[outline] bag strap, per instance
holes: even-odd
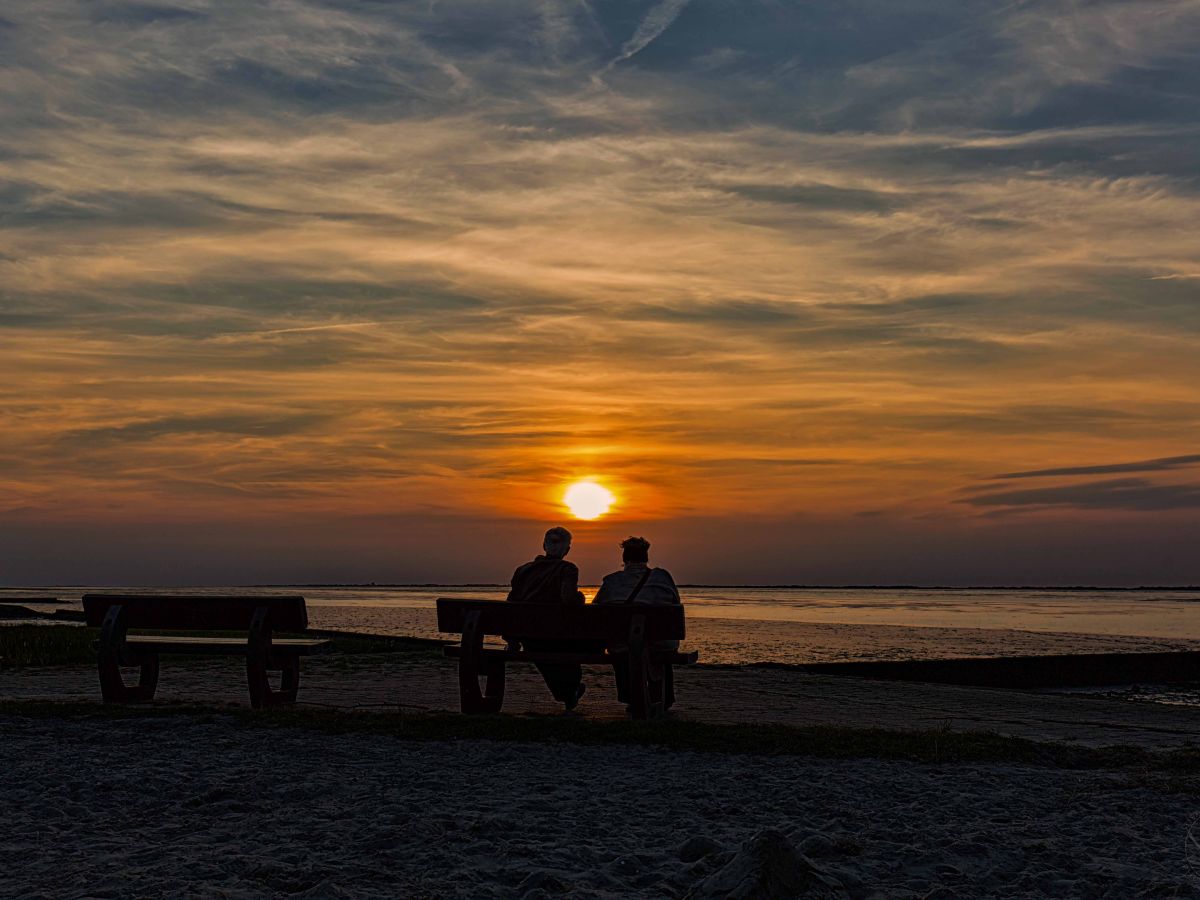
[[[633,603],[648,579],[653,570],[648,567],[641,577],[639,581],[625,602],[630,604]]]

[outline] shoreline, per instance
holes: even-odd
[[[1200,593],[1200,585],[1044,585],[1040,584],[1018,585],[981,585],[857,584],[788,584],[784,583],[738,584],[681,583],[676,586],[682,589],[811,590],[847,590],[870,591],[880,590],[929,591],[982,591],[1123,592],[1160,591]],[[472,582],[458,583],[421,582],[336,582],[332,583],[260,583],[237,585],[180,584],[167,586],[155,584],[110,584],[0,585],[0,591],[15,590],[48,590],[53,588],[113,590],[119,588],[133,588],[146,591],[164,588],[210,590],[246,588],[254,589],[297,588],[329,589],[338,588],[479,588],[502,589],[508,587],[508,583]]]

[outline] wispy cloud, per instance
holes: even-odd
[[[667,0],[616,7],[582,2],[340,5],[294,1],[229,5],[46,0],[6,4],[0,39],[0,402],[9,425],[0,436],[0,508],[131,516],[193,491],[196,516],[224,516],[251,485],[277,485],[253,507],[362,514],[433,504],[457,514],[551,515],[556,484],[581,472],[608,472],[647,515],[822,512],[835,517],[880,507],[968,517],[1003,505],[961,495],[993,471],[1010,478],[1173,471],[1200,439],[1196,222],[1195,5],[1181,2],[873,5],[743,3]],[[1125,485],[1078,510],[1151,509],[1144,485]],[[1069,508],[1047,496],[1021,508]],[[1080,467],[1078,459],[1144,461]]]
[[[1065,476],[1135,472],[1154,472],[1167,471],[1179,468],[1200,465],[1200,454],[1187,455],[1115,464],[1066,467],[1006,473],[992,476],[995,479],[1017,479]]]
[[[262,330],[253,333],[265,336],[269,335],[292,334],[311,332],[348,329],[352,330],[375,327],[384,324],[380,322],[343,322],[334,323]]]
[[[1155,484],[1143,479],[1130,478],[1091,482],[1073,485],[987,493],[964,499],[960,502],[981,507],[1023,507],[1046,508],[1062,507],[1087,510],[1146,511],[1188,510],[1200,508],[1200,484]]]
[[[660,0],[649,9],[633,34],[622,46],[619,54],[610,65],[626,60],[634,56],[663,34],[675,21],[687,6],[690,0]]]

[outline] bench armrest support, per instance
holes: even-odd
[[[156,690],[159,674],[159,661],[157,653],[131,653],[126,641],[129,617],[125,606],[119,604],[108,607],[103,620],[98,648],[98,674],[101,686],[102,697],[105,703],[147,702],[152,699]],[[126,685],[120,670],[122,665],[140,665],[139,681],[135,687]]]
[[[258,606],[253,613],[247,643],[247,655],[246,660],[248,684],[252,707],[257,709],[295,703],[299,682],[299,656],[275,659],[272,648],[272,626],[269,606]],[[268,679],[268,669],[281,671],[279,691],[272,689]]]

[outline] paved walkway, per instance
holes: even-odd
[[[786,670],[697,666],[677,671],[677,717],[717,723],[766,723],[926,729],[948,727],[958,730],[980,729],[1039,740],[1058,740],[1090,745],[1132,744],[1159,749],[1200,742],[1200,708],[1129,702],[1096,697],[808,675]],[[301,705],[385,711],[458,710],[456,663],[449,660],[356,655],[305,660],[300,693]],[[244,669],[234,661],[167,660],[163,663],[158,700],[247,704]],[[43,699],[100,701],[95,668],[74,667],[0,671],[0,700]],[[553,714],[561,712],[531,666],[510,666],[504,712],[512,714]],[[611,672],[596,667],[587,671],[588,693],[579,707],[580,714],[597,719],[622,718],[624,708],[615,702]]]

